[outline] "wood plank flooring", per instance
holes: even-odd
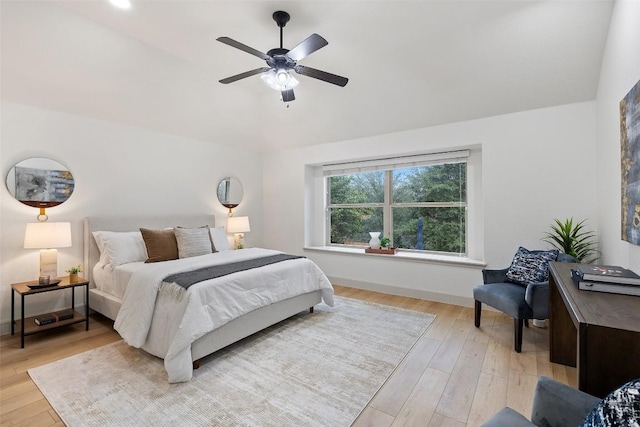
[[[355,422],[353,427],[414,426],[445,427],[478,426],[504,406],[510,406],[529,417],[534,388],[539,375],[545,375],[576,387],[576,370],[572,368],[550,363],[548,349],[548,329],[525,328],[522,353],[513,352],[513,320],[502,314],[484,310],[481,329],[473,327],[473,309],[464,307],[355,289],[334,285],[337,295],[424,312],[436,314],[436,319],[385,384],[372,399]],[[20,349],[20,335],[0,337],[0,426],[65,426],[27,374],[27,370],[119,340],[119,336],[112,328],[113,322],[96,313],[91,318],[90,330],[85,332],[83,324],[73,325],[53,331],[26,337],[24,349]]]

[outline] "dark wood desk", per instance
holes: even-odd
[[[581,290],[572,282],[570,270],[577,264],[555,262],[550,265],[549,290],[550,311],[549,316],[550,358],[551,362],[577,367],[578,385],[580,390],[599,397],[603,397],[629,380],[640,378],[640,297]]]

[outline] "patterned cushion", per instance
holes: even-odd
[[[515,283],[520,284],[525,286],[532,283],[545,282],[548,278],[548,272],[549,262],[557,260],[559,250],[539,251],[530,251],[525,248],[520,247],[516,253],[510,266],[506,274],[507,279]]]
[[[580,427],[586,427],[631,426],[636,426],[640,425],[640,378],[631,381],[611,393],[595,408],[591,411],[580,425]]]
[[[174,231],[177,243],[179,258],[185,258],[213,253],[212,244],[208,225],[200,228],[186,228],[176,227]]]

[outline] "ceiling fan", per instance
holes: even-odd
[[[227,84],[255,75],[260,74],[263,81],[272,88],[281,92],[283,102],[295,101],[294,88],[300,83],[290,74],[291,69],[299,74],[343,87],[349,82],[347,78],[309,67],[298,65],[297,62],[328,44],[324,38],[314,33],[290,50],[283,48],[283,29],[291,16],[285,11],[277,11],[272,14],[274,20],[280,29],[280,47],[269,50],[266,54],[228,37],[220,37],[216,40],[265,60],[268,66],[259,68],[232,76],[219,81],[220,83]]]

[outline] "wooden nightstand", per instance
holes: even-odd
[[[41,288],[30,288],[29,285],[37,285],[39,281],[33,281],[17,283],[12,284],[11,305],[11,334],[14,335],[16,325],[19,325],[21,333],[21,348],[24,348],[24,336],[29,335],[76,323],[86,322],[86,330],[89,331],[89,281],[79,276],[77,281],[70,283],[68,276],[56,278],[61,282],[57,285]],[[74,313],[74,318],[63,320],[40,326],[35,323],[35,318],[43,315],[25,318],[25,296],[47,292],[60,291],[66,289],[71,289],[71,309]],[[85,311],[84,316],[75,310],[75,288],[85,286]],[[21,314],[19,322],[15,320],[15,295],[17,292],[21,297]]]

